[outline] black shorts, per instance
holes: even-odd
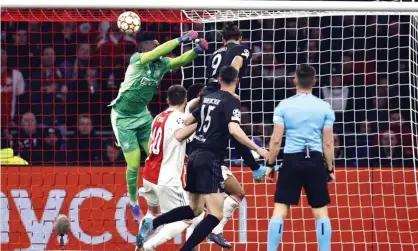
[[[330,200],[327,181],[328,177],[328,172],[321,152],[310,152],[310,158],[305,158],[306,153],[302,153],[286,154],[285,153],[282,166],[279,170],[279,177],[276,185],[275,200],[276,203],[280,203],[288,205],[297,205],[299,201],[302,187],[304,188],[309,204],[312,208],[320,208],[329,204]]]
[[[188,161],[186,179],[186,185],[185,190],[191,193],[201,194],[220,193],[224,192],[224,179],[223,179],[221,166],[223,162],[223,158],[220,154],[216,154],[210,151],[197,149],[193,151],[190,155]]]

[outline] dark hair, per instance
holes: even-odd
[[[223,66],[220,70],[219,77],[222,83],[227,84],[231,84],[234,82],[238,75],[238,72],[234,67],[230,66]]]
[[[187,100],[189,101],[193,99],[198,97],[201,91],[204,89],[205,85],[202,83],[198,83],[189,87],[187,91]]]
[[[242,35],[242,34],[239,28],[232,22],[226,22],[224,28],[222,32],[222,36],[223,40],[227,41],[230,40],[239,40],[239,39]]]
[[[138,51],[140,52],[144,52],[143,45],[144,43],[148,43],[152,41],[157,40],[157,36],[155,34],[151,33],[141,32],[137,37]]]
[[[298,84],[301,88],[306,89],[312,88],[313,86],[316,73],[315,68],[307,64],[301,64],[297,67],[296,71],[296,75],[298,82]]]
[[[184,101],[186,97],[186,89],[182,86],[178,85],[174,85],[170,87],[169,86],[167,93],[167,94],[169,100],[169,104],[173,106],[181,105],[184,104]]]

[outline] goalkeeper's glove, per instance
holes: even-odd
[[[191,31],[188,31],[182,35],[182,36],[178,38],[179,43],[191,42],[192,41],[196,39],[197,39],[198,35],[199,34],[195,31],[193,30],[189,30]]]
[[[254,179],[256,182],[260,182],[264,179],[267,168],[266,166],[260,165],[258,169],[252,171]]]
[[[198,39],[195,41],[195,45],[196,45],[193,50],[197,53],[197,54],[202,53],[206,50],[208,49],[208,42],[204,39]]]

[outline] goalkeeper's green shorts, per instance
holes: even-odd
[[[134,150],[139,149],[141,143],[148,141],[151,133],[151,127],[153,119],[147,108],[140,113],[135,115],[129,115],[129,116],[118,113],[113,107],[111,113],[111,122],[114,133],[117,141],[117,145],[120,146],[123,152],[130,152]]]

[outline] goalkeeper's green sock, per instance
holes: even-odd
[[[124,152],[125,159],[127,163],[126,175],[126,179],[129,197],[130,201],[132,205],[137,205],[138,203],[137,195],[138,185],[138,169],[140,165],[140,155],[141,157],[140,149],[136,149],[136,150],[125,153]]]
[[[127,167],[126,172],[126,179],[127,183],[128,191],[130,202],[132,205],[136,205],[138,204],[137,193],[138,188],[137,183],[138,185],[138,168],[135,168]]]

